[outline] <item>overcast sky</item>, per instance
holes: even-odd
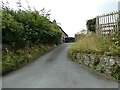
[[[28,1],[31,7],[35,7],[36,9],[40,11],[43,7],[44,9],[45,7],[46,11],[51,10],[51,18],[50,18],[51,20],[55,19],[57,22],[61,24],[62,25],[60,25],[63,29],[68,35],[73,37],[75,34],[76,33],[84,29],[86,29],[86,20],[96,17],[98,15],[99,15],[115,11],[119,10],[118,9],[118,1],[120,0],[27,0],[27,1]],[[8,0],[10,4],[10,5],[12,8],[16,8],[16,2],[19,0]],[[22,4],[25,8],[27,6],[26,2],[26,0],[22,0]],[[6,0],[2,0],[4,1]]]

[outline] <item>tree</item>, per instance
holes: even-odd
[[[94,18],[86,21],[88,22],[86,23],[88,31],[96,32],[96,18]]]
[[[30,10],[22,10],[20,9],[17,11],[11,9],[6,6],[3,5],[2,13],[3,11],[2,20],[2,32],[3,40],[2,38],[3,46],[6,45],[7,45],[11,47],[19,48],[23,48],[27,46],[27,47],[29,46],[43,44],[59,44],[60,42],[61,37],[61,33],[59,28],[57,24],[53,22],[51,22],[48,18],[49,15],[50,17],[49,11],[46,13],[43,12],[44,15],[40,14],[39,11],[35,10],[33,11],[29,9]],[[19,1],[19,6],[17,7],[22,7],[20,1],[20,0]],[[42,11],[44,11],[43,9]]]

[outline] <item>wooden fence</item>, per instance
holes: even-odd
[[[97,35],[103,36],[107,36],[112,34],[114,31],[118,31],[119,29],[118,21],[119,15],[120,15],[118,11],[117,11],[115,12],[114,12],[106,14],[99,16],[96,17],[96,31]]]

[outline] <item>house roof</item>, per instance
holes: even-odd
[[[58,26],[65,35],[68,36],[67,33],[64,32],[62,28],[58,25]],[[51,23],[56,22],[56,20],[53,20],[53,22],[49,21]]]
[[[66,34],[60,26],[58,26],[65,35],[68,36],[68,34]]]

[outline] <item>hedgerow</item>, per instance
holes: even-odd
[[[19,66],[24,62],[30,62],[28,61],[46,52],[47,51],[45,46],[48,45],[55,45],[60,44],[61,40],[61,32],[59,27],[57,24],[57,23],[50,21],[49,16],[50,18],[50,14],[48,12],[46,15],[45,9],[42,9],[43,12],[42,13],[36,10],[37,9],[32,10],[29,5],[28,8],[28,9],[23,8],[23,7],[21,4],[20,0],[17,2],[18,6],[18,10],[11,9],[8,2],[2,2],[2,50],[3,58],[2,56],[3,70],[2,68],[3,74],[13,70],[17,68]],[[17,54],[18,52],[19,50],[19,54]],[[23,53],[24,51],[24,55]],[[24,9],[21,9],[22,8]],[[27,48],[29,49],[26,49]]]

